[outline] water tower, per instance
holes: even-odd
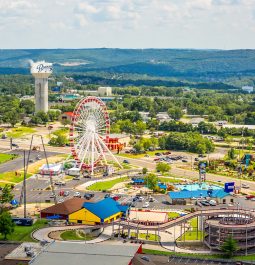
[[[31,64],[31,73],[35,78],[35,112],[41,111],[46,112],[48,111],[48,77],[52,74],[53,68],[51,63],[47,63],[43,61],[39,61],[41,62],[36,62]]]

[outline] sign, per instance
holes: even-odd
[[[235,182],[227,182],[229,183],[225,183],[224,187],[224,191],[228,193],[233,192],[234,192],[235,186]]]
[[[38,73],[44,73],[51,74],[53,72],[53,68],[52,63],[47,63],[43,61],[39,62],[37,62],[32,64],[31,67],[31,71],[32,75],[34,72],[35,74]]]

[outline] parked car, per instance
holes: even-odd
[[[65,186],[67,184],[63,181],[57,181],[56,183],[55,181],[55,185],[61,186]]]
[[[154,161],[160,161],[160,158],[154,158]]]
[[[17,144],[13,143],[12,142],[12,147],[20,148],[19,147]]]
[[[129,161],[125,159],[124,161],[123,159],[123,163],[127,164],[131,164],[130,163]]]
[[[116,201],[118,200],[122,197],[118,195],[117,195],[113,197],[112,198]]]
[[[95,196],[95,194],[91,193],[86,193],[85,195],[84,193],[84,198],[88,200],[89,200]]]
[[[73,196],[76,197],[82,198],[81,197],[81,196],[80,192],[75,192]]]
[[[80,178],[81,177],[77,176],[72,179],[74,180],[80,180]]]
[[[155,153],[155,156],[161,156],[163,155],[159,152]]]
[[[210,203],[207,201],[201,201],[201,204],[204,206],[210,206]]]
[[[142,202],[143,200],[144,202],[144,198],[143,197],[139,197],[138,201]]]
[[[57,196],[55,194],[51,193],[49,197],[51,198],[55,198]]]
[[[216,206],[217,204],[215,200],[210,200],[209,203],[211,206]]]
[[[104,198],[109,198],[110,196],[109,192],[108,194],[105,195]],[[85,196],[85,195],[84,194],[84,196]]]
[[[188,160],[186,159],[182,159],[182,162],[188,162]]]
[[[255,201],[255,197],[254,197],[250,199],[252,200],[250,201]]]
[[[29,159],[29,163],[34,163],[36,161],[33,159]]]
[[[247,200],[251,200],[255,198],[255,195],[247,195],[246,198]]]
[[[64,201],[64,199],[60,199],[59,198],[58,203],[63,203]]]
[[[142,207],[144,208],[148,208],[150,204],[148,203],[150,202],[145,202]]]
[[[152,197],[150,197],[149,200],[149,202],[154,202],[156,200]]]
[[[249,189],[250,188],[248,184],[244,183],[242,184],[242,188]]]
[[[194,160],[197,161],[199,161],[199,158],[196,157]]]
[[[41,158],[38,154],[36,157],[36,160],[41,160]]]

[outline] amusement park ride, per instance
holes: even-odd
[[[73,158],[76,162],[76,167],[80,169],[81,171],[85,170],[90,171],[93,176],[95,167],[102,164],[107,165],[107,158],[112,159],[117,163],[120,168],[122,168],[119,162],[114,156],[108,147],[110,130],[110,122],[109,115],[107,111],[107,107],[101,99],[93,96],[89,96],[80,100],[75,109],[73,113],[72,121],[70,127],[70,132],[69,134],[71,150],[71,154]]]

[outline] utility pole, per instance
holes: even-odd
[[[24,207],[24,218],[28,217],[27,216],[26,209],[26,177],[27,173],[26,162],[26,152],[24,148],[23,154],[24,158],[23,156],[24,161],[23,159],[24,163],[24,174],[23,187]]]

